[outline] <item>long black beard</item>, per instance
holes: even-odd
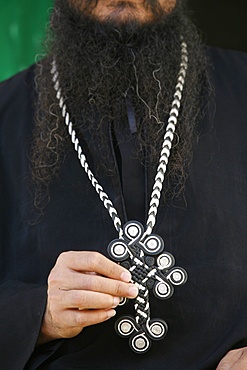
[[[186,170],[192,158],[193,149],[197,140],[195,125],[199,118],[204,94],[203,89],[207,84],[206,60],[195,30],[185,15],[180,2],[170,15],[163,14],[158,7],[154,13],[157,21],[152,24],[141,25],[136,22],[130,21],[120,25],[110,21],[101,23],[70,6],[66,0],[56,0],[52,20],[52,31],[48,39],[49,49],[47,58],[41,62],[37,69],[37,86],[39,94],[38,99],[32,158],[32,176],[36,183],[35,204],[37,208],[43,209],[49,198],[48,188],[52,179],[59,173],[59,169],[69,147],[68,138],[52,85],[50,71],[52,59],[56,58],[63,94],[66,98],[68,109],[81,135],[87,129],[105,154],[101,161],[107,163],[107,150],[104,126],[111,121],[116,129],[119,124],[126,125],[126,96],[131,98],[137,122],[137,133],[139,145],[136,153],[144,164],[143,152],[147,157],[146,163],[150,166],[156,166],[159,157],[161,144],[174,92],[181,56],[181,34],[187,42],[189,54],[189,66],[183,102],[178,124],[177,134],[166,178],[165,188],[169,195],[175,195],[183,188],[186,177]]]

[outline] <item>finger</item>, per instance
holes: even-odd
[[[118,306],[120,301],[119,297],[114,297],[110,295],[102,293],[87,291],[72,290],[64,292],[62,299],[63,306],[65,309],[72,308],[79,308],[84,310],[87,309],[109,309],[114,308]]]
[[[76,320],[77,324],[78,322],[83,324],[83,327],[94,325],[108,320],[116,315],[116,311],[113,309],[109,310],[92,310],[82,311],[78,311],[76,315]]]
[[[121,266],[114,262],[110,260],[101,254],[97,252],[83,252],[72,251],[68,252],[65,252],[60,255],[58,259],[57,264],[65,264],[69,268],[76,271],[87,272],[94,272],[101,275],[117,280],[121,280],[125,282],[129,282],[131,280],[131,276],[130,272]]]
[[[98,324],[108,320],[116,315],[116,311],[113,309],[107,310],[101,309],[103,310],[68,310],[64,312],[63,317],[64,322],[66,322],[68,326],[73,327],[78,327],[82,329],[85,327]]]
[[[62,290],[84,290],[104,293],[114,296],[129,298],[135,298],[138,293],[137,287],[133,284],[127,283],[117,280],[106,278],[99,275],[79,273],[74,271],[70,271],[66,276],[66,280],[60,288]]]
[[[242,370],[242,367],[239,367],[239,361],[243,355],[243,349],[237,349],[239,350],[234,350],[227,353],[227,354],[220,362],[216,370]],[[245,368],[243,367],[244,370],[246,369],[247,359],[247,358],[240,361],[245,363]]]
[[[232,370],[246,370],[247,368],[247,353],[243,354],[242,354],[241,358],[236,362],[232,368]]]

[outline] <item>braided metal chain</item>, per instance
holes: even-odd
[[[148,214],[147,223],[146,222],[147,228],[143,236],[144,240],[146,236],[151,234],[155,225],[162,190],[166,171],[170,155],[175,132],[179,114],[184,86],[185,83],[186,73],[188,66],[188,55],[187,46],[186,42],[182,41],[181,46],[181,57],[180,70],[178,74],[178,78],[174,96],[169,116],[168,123],[164,137],[160,158],[156,176],[152,191]]]
[[[108,196],[104,191],[103,187],[99,184],[93,173],[90,169],[85,155],[84,155],[77,136],[72,124],[69,113],[68,113],[64,98],[62,94],[60,85],[59,80],[59,74],[56,65],[55,60],[53,60],[51,72],[53,77],[52,78],[54,84],[54,88],[56,92],[56,97],[59,102],[59,106],[62,112],[62,116],[67,127],[68,127],[68,131],[75,150],[78,154],[78,157],[81,165],[88,177],[92,185],[95,189],[100,198],[108,212],[110,216],[119,235],[119,238],[122,238],[123,232],[121,221],[116,210]]]
[[[143,236],[143,240],[146,236],[151,234],[156,222],[156,218],[160,201],[161,194],[166,171],[171,150],[181,104],[182,96],[188,64],[188,59],[187,44],[182,39],[181,46],[181,58],[180,69],[178,75],[177,83],[168,121],[168,123],[164,137],[159,163],[151,196],[150,205],[147,221],[147,228]],[[123,237],[123,231],[121,221],[116,210],[108,196],[104,191],[103,187],[99,184],[93,173],[90,169],[85,155],[84,155],[69,115],[61,89],[59,81],[59,74],[57,69],[55,60],[53,59],[51,71],[54,87],[64,121],[68,129],[69,134],[75,150],[78,154],[79,162],[86,173],[92,185],[95,189],[109,214],[119,235],[119,239]]]

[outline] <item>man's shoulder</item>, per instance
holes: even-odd
[[[21,107],[21,105],[25,105],[31,99],[31,95],[33,94],[35,89],[34,85],[35,65],[33,65],[27,69],[0,83],[0,112],[4,110],[13,108]]]
[[[29,136],[33,128],[33,123],[35,100],[36,95],[35,88],[35,66],[31,66],[31,67],[22,72],[19,73],[5,81],[1,82],[0,87],[0,136],[6,139],[0,140],[0,146],[4,148],[6,140],[14,145],[18,145],[18,141],[24,140],[23,138],[24,134]]]
[[[18,126],[21,127],[30,124],[33,114],[33,109],[35,97],[35,66],[33,65],[27,69],[0,83],[0,129],[5,131],[11,132],[11,130],[16,130]]]
[[[34,64],[21,71],[0,82],[0,89],[4,88],[3,87],[3,86],[16,84],[20,84],[24,83],[25,84],[31,80],[33,79],[36,66],[36,64]]]
[[[240,110],[245,116],[245,122],[247,115],[247,107],[246,103],[247,97],[247,54],[239,51],[226,50],[215,48],[208,48],[207,53],[208,54],[210,78],[214,93],[214,98],[219,108],[220,103],[233,111],[239,112]]]
[[[240,86],[245,84],[247,88],[247,53],[239,51],[231,50],[219,49],[221,48],[207,47],[207,53],[209,60],[209,64],[214,75],[217,76],[217,79],[225,79],[226,82],[235,82],[235,84],[240,83]]]
[[[242,61],[246,63],[247,59],[247,53],[242,51],[228,49],[224,49],[216,47],[206,47],[206,50],[211,59],[215,61],[216,62],[220,60],[224,60],[227,62],[231,63],[235,61],[235,62]]]

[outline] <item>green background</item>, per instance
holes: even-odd
[[[0,81],[8,77],[32,64],[42,49],[41,47],[43,38],[45,33],[45,25],[47,25],[49,19],[49,15],[53,2],[52,0],[0,0],[0,43],[1,47],[0,66]]]

